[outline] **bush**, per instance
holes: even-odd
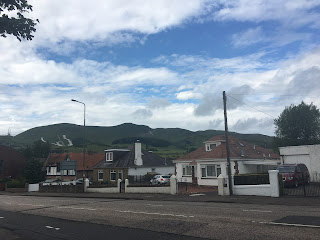
[[[270,184],[269,178],[269,174],[267,173],[264,173],[260,174],[243,174],[234,176],[234,185],[253,185],[266,184]]]
[[[7,188],[24,188],[25,186],[25,181],[14,179],[13,179],[7,182]]]

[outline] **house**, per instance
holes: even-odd
[[[83,171],[85,172],[85,176],[92,179],[93,175],[93,167],[101,161],[104,157],[104,153],[85,153],[85,169],[83,166],[83,153],[50,153],[47,160],[45,164],[46,174],[47,179],[61,179],[60,162],[64,160],[73,160],[77,161],[77,171],[71,170],[63,170],[62,175],[63,180],[72,180],[84,177],[83,176]]]
[[[178,159],[173,161],[176,165],[176,175],[179,182],[187,182],[202,185],[217,186],[218,182],[217,177],[221,174],[227,176],[227,156],[225,136],[216,136],[204,142],[203,146],[196,150]],[[232,175],[239,174],[265,172],[271,169],[275,169],[280,162],[280,156],[277,154],[269,150],[256,145],[250,144],[244,141],[231,136],[227,137],[229,141],[230,157]]]
[[[24,156],[16,150],[10,147],[0,145],[0,178],[10,177],[13,178],[19,178],[23,176],[23,173],[26,162],[26,160]]]
[[[141,143],[136,141],[134,148],[126,149],[111,149],[105,150],[105,159],[98,164],[93,168],[93,182],[114,182],[118,179],[125,179],[131,176],[136,179],[149,173],[158,174],[174,174],[175,168],[173,163],[171,160],[167,160],[148,151],[141,149]]]
[[[307,145],[295,146],[279,147],[281,161],[283,164],[287,164],[304,163],[307,167],[309,171],[310,175],[310,180],[313,182],[320,182],[320,144],[316,144],[318,145]]]

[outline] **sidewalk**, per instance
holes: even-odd
[[[88,198],[97,198],[112,199],[135,200],[162,201],[194,202],[206,202],[229,203],[247,204],[270,205],[275,205],[298,206],[313,206],[320,207],[320,197],[299,197],[285,196],[278,198],[255,196],[218,196],[217,191],[213,191],[211,192],[188,194],[173,195],[163,194],[148,194],[114,193],[46,193],[34,192],[16,193],[0,192],[0,195],[25,196],[52,197],[65,197]]]

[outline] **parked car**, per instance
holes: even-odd
[[[170,177],[172,176],[166,175],[156,175],[150,180],[150,184],[156,185],[159,184],[166,184],[170,183]]]
[[[78,184],[83,184],[83,178],[80,178],[75,181],[77,185]],[[92,182],[90,178],[89,181],[89,185],[92,185]]]
[[[277,169],[281,175],[285,187],[291,187],[289,186],[297,187],[301,184],[309,184],[310,180],[310,175],[308,170],[305,164],[281,164]]]

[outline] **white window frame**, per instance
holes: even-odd
[[[201,178],[217,178],[221,173],[221,165],[217,164],[208,164],[206,165],[201,165]],[[211,173],[210,169],[209,170],[209,166],[211,168],[212,166],[214,169],[215,170],[211,172],[215,174],[210,175]]]
[[[109,162],[113,161],[113,152],[106,152],[106,161]]]
[[[116,170],[110,170],[110,181],[116,181]],[[112,177],[114,173],[114,180]]]
[[[103,177],[104,173],[103,170],[98,170],[98,181],[103,181]],[[100,178],[100,174],[102,174],[102,178]]]
[[[216,143],[206,143],[206,151],[210,151],[214,148],[218,146],[218,144]]]
[[[188,165],[183,165],[182,170],[182,176],[192,176],[192,166]]]
[[[122,181],[123,175],[123,170],[118,170],[118,179],[121,179]]]

